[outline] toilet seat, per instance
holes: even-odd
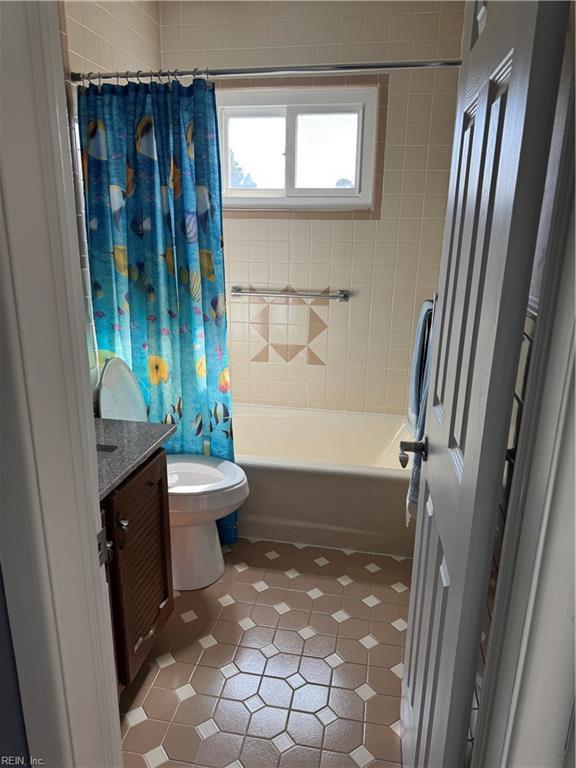
[[[213,457],[197,455],[172,455],[167,457],[168,473],[168,490],[170,495],[197,494],[211,494],[221,491],[231,489],[245,481],[245,474],[239,466],[231,462]]]
[[[107,419],[148,422],[147,409],[138,383],[133,373],[123,360],[119,358],[109,358],[104,365],[98,387],[98,404],[100,417]]]

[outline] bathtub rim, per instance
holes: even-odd
[[[410,480],[411,468],[374,467],[365,465],[337,464],[318,462],[306,462],[302,460],[279,457],[270,458],[248,454],[237,454],[234,461],[241,466],[281,469],[295,469],[306,472],[313,473],[323,472],[327,474],[352,474],[370,477],[380,477],[385,476],[402,480]]]

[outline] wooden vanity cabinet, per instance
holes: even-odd
[[[104,500],[102,506],[108,540],[113,542],[113,554],[109,567],[109,573],[118,681],[123,686],[128,685],[134,678],[155,643],[160,632],[173,610],[174,604],[173,598],[166,458],[164,450],[160,449]]]

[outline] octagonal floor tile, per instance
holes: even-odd
[[[271,739],[281,733],[285,730],[288,717],[288,709],[267,706],[254,713],[251,717],[248,729],[248,735],[263,738]]]
[[[328,704],[329,688],[324,686],[308,684],[295,691],[292,705],[292,709],[307,712],[317,712]]]

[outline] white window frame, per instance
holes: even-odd
[[[377,112],[377,86],[357,88],[241,89],[220,90],[217,97],[220,140],[223,198],[223,208],[244,209],[306,209],[310,210],[357,209],[370,209],[372,205],[375,171]],[[297,117],[303,114],[333,114],[357,112],[358,118],[358,134],[356,184],[354,188],[320,189],[299,188],[295,187]],[[228,120],[232,117],[247,116],[282,116],[286,117],[285,189],[238,189],[229,187]]]

